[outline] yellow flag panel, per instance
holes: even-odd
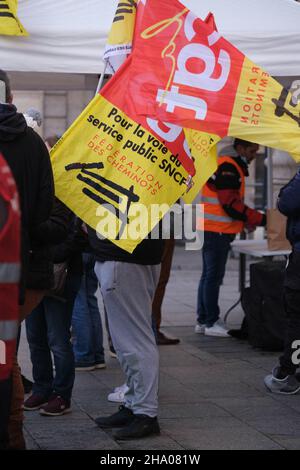
[[[18,4],[17,0],[0,0],[0,35],[17,36],[28,36],[28,33],[23,26],[19,20],[17,16],[17,10]]]

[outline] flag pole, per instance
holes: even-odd
[[[95,95],[97,95],[101,89],[104,81],[106,69],[108,64],[106,60],[105,63],[103,71],[101,75],[100,76],[96,90]]]

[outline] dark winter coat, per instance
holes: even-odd
[[[55,250],[56,246],[63,244],[69,235],[73,227],[73,221],[74,217],[71,211],[61,202],[55,198],[52,212],[48,220],[42,223],[33,230],[33,243],[30,251],[29,266],[26,281],[26,287],[30,289],[34,289],[49,290],[53,285],[53,263]]]
[[[300,168],[297,173],[291,181],[285,186],[280,191],[277,204],[279,211],[287,217],[287,237],[290,242],[292,246],[295,250],[300,252]]]
[[[53,206],[54,190],[52,170],[50,160],[49,153],[44,143],[37,133],[27,126],[24,116],[17,112],[15,105],[4,104],[0,104],[0,151],[6,160],[11,169],[16,182],[19,194],[21,210],[21,218],[22,232],[21,236],[22,254],[22,280],[21,285],[24,286],[29,260],[29,254],[33,244],[33,233],[37,226],[48,219]]]

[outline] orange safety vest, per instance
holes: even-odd
[[[231,218],[224,210],[218,199],[217,192],[211,189],[207,183],[202,190],[200,203],[204,205],[203,217],[200,218],[200,224],[198,225],[198,229],[208,231],[221,233],[236,234],[242,232],[244,226],[244,222]],[[245,176],[242,169],[235,160],[234,158],[227,156],[218,157],[218,166],[226,162],[235,166],[239,173],[241,178],[240,197],[243,201],[245,194]]]
[[[9,167],[0,153],[0,195],[2,215],[5,213],[4,222],[0,228],[0,380],[4,380],[9,377],[12,369],[13,359],[16,352],[16,341],[19,324],[19,307],[18,303],[19,293],[20,263],[20,210],[17,189]]]

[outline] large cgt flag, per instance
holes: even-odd
[[[267,146],[281,149],[291,153],[296,160],[300,162],[300,103],[293,102],[292,97],[278,82],[225,39],[216,31],[212,32],[210,27],[177,0],[147,0],[141,24],[141,32],[136,39],[132,62],[127,98],[138,114],[168,122],[184,127],[216,134],[221,137],[228,135],[259,143]]]
[[[125,91],[128,86],[126,70],[130,67],[130,57],[96,97],[91,102],[58,142],[51,153],[56,195],[63,202],[76,214],[103,237],[109,239],[119,247],[130,252],[148,235],[170,208],[186,191],[186,184],[189,174],[178,159],[177,149],[181,146],[176,142],[185,136],[178,136],[172,125],[167,126],[141,117],[128,113],[125,104]]]
[[[118,4],[106,47],[104,57],[107,72],[113,74],[119,69],[133,49],[135,38],[139,35],[146,2],[148,0],[139,0],[136,2],[132,0],[126,3],[120,1]],[[202,186],[206,183],[207,179],[213,174],[217,167],[217,158],[216,143],[221,137],[188,129],[183,129],[178,125],[177,132],[183,136],[177,139],[178,148],[178,152],[185,160],[193,158],[195,170],[193,178],[193,184],[183,198],[186,203],[190,203],[194,200]],[[217,30],[215,22],[214,16],[210,13],[205,20],[206,24],[210,27],[212,31]],[[163,127],[163,123],[155,120],[157,126]],[[175,125],[171,126],[175,131]]]
[[[28,33],[23,26],[17,16],[18,0],[0,0],[0,35],[17,36],[28,36]]]
[[[122,65],[133,50],[135,36],[139,33],[141,21],[143,16],[145,5],[147,0],[131,0],[126,3],[122,2],[118,3],[113,22],[110,30],[104,55],[104,59],[106,66],[105,71],[113,75],[117,72]],[[182,128],[177,127],[176,145],[178,146],[177,152],[184,163],[189,161],[189,172],[194,175],[195,170],[184,132]],[[165,125],[156,120],[152,120],[152,127],[169,129],[167,124]],[[123,95],[124,85],[120,91]],[[172,125],[173,132],[176,126]],[[164,138],[163,134],[159,136]],[[125,79],[123,77],[123,84]]]

